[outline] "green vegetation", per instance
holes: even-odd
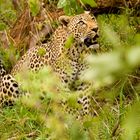
[[[72,115],[64,113],[62,107],[59,105],[61,100],[68,99],[71,105],[75,105],[76,95],[67,93],[60,82],[48,67],[35,74],[28,72],[17,75],[17,79],[22,84],[22,88],[32,93],[28,98],[24,98],[19,101],[12,107],[7,107],[0,110],[0,139],[3,140],[35,140],[57,139],[66,140],[113,140],[138,140],[140,137],[140,72],[139,68],[140,66],[140,33],[137,27],[140,25],[140,19],[131,15],[131,10],[126,9],[122,15],[113,14],[107,15],[99,15],[97,18],[100,30],[100,36],[99,40],[100,44],[100,52],[86,58],[90,65],[90,70],[86,71],[84,79],[95,83],[93,93],[94,100],[93,105],[96,115],[93,117],[87,115],[82,122],[76,121]],[[7,1],[0,0],[0,23],[0,31],[8,31],[10,27],[1,18],[3,15],[8,23],[12,22],[13,23],[17,17],[10,1],[6,0]],[[73,4],[68,3],[68,0],[59,0],[58,5],[59,8],[64,8],[65,13],[69,15],[74,15],[75,11],[79,13],[83,11],[83,8],[75,0],[69,1]],[[9,51],[3,49],[2,43],[0,43],[0,58],[2,58],[5,63],[4,63],[7,68],[11,67],[10,57],[14,56],[18,57],[18,54],[14,55],[15,54],[14,46],[10,45]],[[37,15],[39,9],[37,0],[30,0],[30,6],[33,16]],[[89,1],[82,0],[83,4],[85,2],[89,4],[94,8],[95,4]],[[71,5],[72,11],[67,11],[70,5]],[[43,100],[40,100],[40,93],[42,93]],[[45,51],[40,50],[40,56]],[[69,47],[71,43],[67,42]]]

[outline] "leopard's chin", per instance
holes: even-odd
[[[99,49],[99,44],[97,43],[95,44],[93,44],[88,47],[88,48],[93,49]]]

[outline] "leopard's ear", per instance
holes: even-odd
[[[90,11],[84,11],[85,14],[90,14]]]
[[[60,16],[59,19],[60,23],[66,26],[67,26],[68,22],[69,24],[70,18],[69,16]]]

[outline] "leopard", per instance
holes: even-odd
[[[98,41],[99,35],[98,23],[94,15],[92,15],[88,12],[86,12],[81,14],[70,16],[63,15],[59,17],[59,25],[50,38],[47,42],[32,47],[20,58],[11,71],[10,74],[4,74],[0,73],[1,78],[0,89],[0,105],[2,106],[7,105],[11,105],[22,95],[22,91],[20,91],[19,83],[16,81],[15,76],[18,73],[23,71],[27,69],[33,72],[37,72],[46,66],[50,66],[52,69],[58,76],[62,82],[70,91],[79,92],[84,93],[77,99],[77,103],[82,105],[82,109],[80,109],[81,114],[84,115],[89,113],[90,103],[89,105],[90,99],[89,95],[85,95],[90,84],[85,82],[80,79],[82,72],[88,68],[88,64],[86,63],[85,59],[88,55],[92,54],[99,45]],[[66,106],[66,110],[71,111],[72,109]],[[4,67],[0,67],[1,70]],[[64,105],[67,103],[61,103]]]
[[[0,59],[0,107],[4,106],[7,105],[5,106],[10,106],[14,104],[15,100],[19,97],[19,92],[20,90],[19,85],[15,78],[10,74],[8,74],[2,62],[2,59]]]
[[[3,64],[1,58],[0,60],[0,82],[2,78],[6,73],[6,71]]]

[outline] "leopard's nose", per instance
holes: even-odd
[[[96,27],[92,29],[92,31],[97,32],[98,31],[98,27]]]

